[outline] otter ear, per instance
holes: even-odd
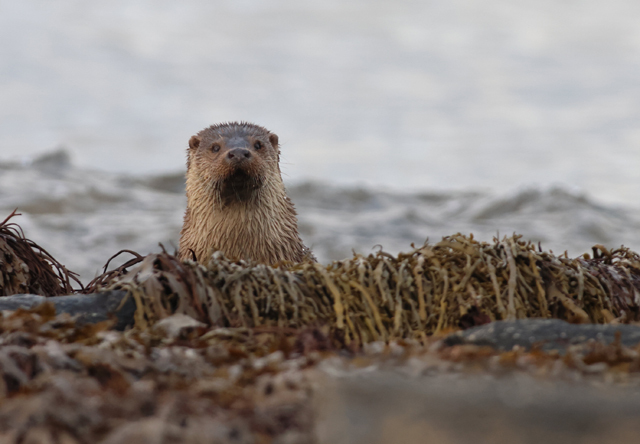
[[[277,159],[279,163],[280,157],[279,139],[277,135],[273,133],[270,133],[269,138],[269,140],[272,145],[276,151],[277,153]]]
[[[269,138],[269,140],[272,145],[275,149],[279,151],[278,142],[279,144],[279,139],[277,135],[272,133],[270,133]]]
[[[189,141],[189,145],[190,149],[195,149],[199,147],[201,140],[201,138],[195,135],[191,137]]]

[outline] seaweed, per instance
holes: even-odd
[[[13,217],[20,215],[15,209],[5,220],[0,223],[0,296],[28,293],[46,296],[54,296],[70,294],[74,292],[72,280],[82,288],[77,274],[70,271],[56,260],[45,250],[33,241],[26,239],[20,226],[10,221]]]
[[[298,329],[314,326],[328,326],[334,346],[353,348],[372,341],[388,341],[402,338],[424,341],[427,336],[494,321],[536,317],[561,319],[576,323],[629,322],[639,320],[640,256],[624,247],[611,251],[601,246],[595,246],[593,259],[587,255],[574,259],[545,252],[516,235],[489,243],[476,241],[473,237],[456,234],[434,244],[427,243],[409,252],[393,256],[381,250],[366,257],[355,253],[353,258],[325,265],[309,262],[297,264],[283,263],[274,267],[230,260],[218,251],[205,266],[189,261],[182,262],[165,251],[130,261],[127,270],[122,267],[99,281],[97,288],[104,290],[125,289],[137,303],[136,326],[145,328],[174,313],[182,313],[208,325],[231,328],[272,327]]]
[[[292,433],[310,439],[314,430],[310,380],[304,371],[320,359],[298,354],[296,360],[286,360],[297,344],[296,335],[254,331],[222,331],[190,326],[174,318],[166,318],[163,322],[179,328],[158,328],[121,332],[109,331],[110,321],[94,325],[78,326],[69,315],[56,315],[51,303],[46,303],[34,310],[20,310],[0,316],[0,422],[0,442],[17,444],[30,442],[61,443],[183,442],[188,443],[217,442],[221,443],[270,442],[276,437]]]

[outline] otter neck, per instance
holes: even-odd
[[[190,233],[199,233],[198,239],[184,239],[187,247],[193,250],[198,260],[205,263],[214,251],[221,251],[229,258],[234,260],[241,259],[250,260],[261,263],[274,264],[283,260],[300,260],[297,256],[302,253],[291,251],[291,245],[302,245],[297,232],[297,222],[295,210],[284,189],[284,185],[280,180],[267,181],[248,195],[244,194],[238,199],[234,199],[232,194],[217,192],[206,193],[207,199],[202,199],[203,193],[187,193],[190,216]],[[197,194],[198,198],[192,198],[192,194]]]

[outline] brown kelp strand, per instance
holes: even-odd
[[[229,261],[220,253],[215,253],[206,267],[190,262],[182,262],[167,253],[148,255],[124,273],[116,273],[114,279],[102,280],[101,289],[127,289],[138,305],[136,324],[142,328],[174,313],[183,313],[209,325],[236,328],[272,327],[300,329],[309,326],[328,326],[335,345],[357,346],[367,342],[400,338],[423,340],[427,335],[482,324],[492,321],[534,317],[563,319],[572,322],[627,322],[637,320],[640,285],[640,257],[626,248],[609,251],[601,246],[594,247],[594,255],[572,259],[545,252],[516,235],[489,243],[476,241],[473,237],[458,234],[394,257],[381,251],[366,257],[359,255],[327,265],[314,263],[286,264],[274,267]]]
[[[121,276],[127,272],[130,267],[139,263],[145,258],[137,252],[130,250],[121,250],[110,258],[103,267],[103,273],[97,276],[82,289],[81,293],[88,294],[94,293],[108,282],[113,280]],[[109,270],[109,267],[112,261],[124,253],[134,256],[133,258],[128,260],[124,263],[113,270]],[[164,247],[162,252],[165,252]]]
[[[41,247],[31,240],[26,239],[19,225],[8,221],[20,214],[14,211],[0,224],[0,296],[27,293],[48,296],[53,296],[69,294],[73,292],[71,280],[81,286],[76,274],[68,270]]]

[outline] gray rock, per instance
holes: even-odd
[[[633,347],[640,343],[640,327],[631,325],[593,324],[572,324],[556,319],[524,319],[512,321],[498,321],[452,334],[444,339],[444,345],[449,346],[463,344],[486,345],[502,351],[510,351],[517,345],[529,351],[535,344],[541,346],[542,350],[548,351],[555,350],[564,353],[568,346],[585,343],[590,340],[611,344],[615,339],[616,333],[620,332],[622,345]]]
[[[78,316],[77,320],[78,324],[97,323],[109,319],[110,315],[115,315],[117,319],[116,330],[123,330],[127,326],[132,324],[136,307],[133,299],[129,298],[122,303],[127,293],[123,291],[112,291],[108,292],[84,295],[73,295],[53,297],[46,297],[29,294],[23,294],[0,297],[0,310],[16,310],[20,308],[30,309],[46,302],[50,302],[54,304],[57,313],[67,313],[74,316]]]

